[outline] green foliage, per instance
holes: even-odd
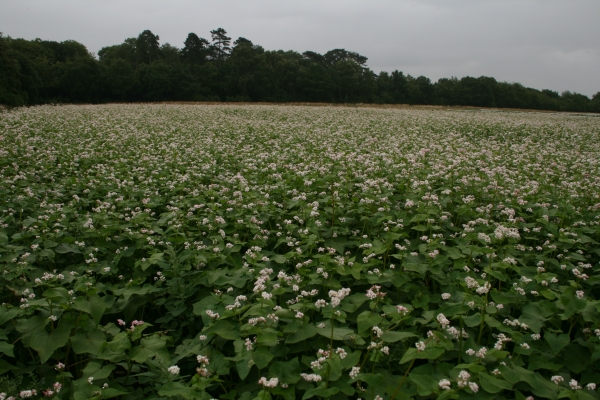
[[[148,30],[119,44],[104,47],[98,51],[98,59],[81,44],[72,40],[57,42],[37,39],[32,41],[0,36],[0,105],[17,106],[52,103],[85,103],[167,101],[286,102],[371,103],[518,108],[578,112],[600,112],[600,98],[596,95],[591,99],[584,95],[567,91],[560,94],[549,89],[539,90],[525,87],[517,83],[499,82],[491,77],[440,78],[436,83],[424,76],[413,77],[398,70],[376,74],[367,67],[367,57],[345,49],[334,49],[322,54],[311,51],[270,51],[241,36],[233,42],[223,27],[210,31],[211,41],[192,33],[188,34],[181,49],[168,43],[161,44],[159,36]]]
[[[366,399],[549,398],[597,399],[600,379],[600,250],[600,192],[596,181],[600,143],[597,121],[593,117],[500,113],[480,113],[298,107],[113,105],[21,108],[0,114],[0,266],[0,393],[15,397],[162,399],[264,399],[361,398]],[[240,37],[218,70],[209,60],[194,62],[194,68],[219,73],[229,67],[244,82],[248,94],[252,94],[261,71],[243,69],[245,59],[266,57],[263,49]],[[349,80],[330,80],[339,91],[364,74],[356,54],[339,50],[324,56],[308,54],[295,62],[340,68]],[[151,75],[179,66],[166,56],[137,67],[110,57],[111,50],[103,53],[103,64]],[[425,96],[426,79],[411,80],[399,74],[382,75],[394,90],[416,83]],[[72,42],[62,63],[89,65]],[[56,48],[26,41],[17,43],[23,51]],[[270,54],[272,61],[284,64],[287,56]]]

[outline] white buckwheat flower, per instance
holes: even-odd
[[[451,388],[451,382],[447,379],[441,379],[438,384],[440,388],[440,389],[445,390],[450,390]]]

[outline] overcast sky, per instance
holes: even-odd
[[[325,0],[172,0],[166,1],[144,0],[0,0],[0,31],[14,38],[56,40],[76,39],[94,53],[104,46],[116,44],[147,29],[160,36],[161,42],[180,47],[190,31],[210,40],[210,31],[222,26],[233,39],[242,36],[269,50],[310,50],[322,53],[335,48],[344,48],[369,57],[368,66],[376,72],[398,70],[414,76],[424,75],[435,81],[442,77],[491,76],[500,81],[519,82],[526,86],[541,89],[546,88],[558,91],[570,90],[591,96],[600,90],[600,0]]]

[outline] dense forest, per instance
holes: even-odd
[[[128,38],[121,44],[101,48],[97,55],[90,53],[83,44],[70,40],[62,42],[18,39],[0,35],[0,104],[15,106],[49,103],[80,103],[176,101],[313,102],[406,104],[522,108],[546,110],[600,112],[600,91],[591,99],[584,95],[567,91],[560,94],[554,91],[527,88],[518,83],[499,82],[491,77],[442,78],[435,82],[424,76],[414,77],[399,71],[374,73],[366,65],[368,57],[343,49],[334,49],[324,54],[308,51],[301,54],[295,51],[269,51],[242,36],[233,42],[223,28],[210,31],[210,41],[190,32],[181,49],[167,43],[161,45],[159,37],[147,29],[136,38]]]

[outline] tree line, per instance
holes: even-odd
[[[435,105],[520,108],[563,111],[600,112],[600,91],[590,98],[582,94],[566,91],[560,94],[556,91],[528,88],[518,83],[499,82],[491,77],[442,78],[435,82],[424,76],[413,77],[400,71],[375,73],[367,67],[367,57],[344,49],[335,49],[322,54],[316,52],[270,51],[241,36],[233,42],[222,27],[210,32],[210,40],[192,33],[188,34],[182,49],[168,43],[160,44],[160,37],[148,30],[119,44],[102,48],[97,55],[90,53],[84,45],[72,40],[58,41],[14,39],[0,34],[0,104],[16,106],[50,103],[93,103],[116,102],[179,101],[310,102]]]

